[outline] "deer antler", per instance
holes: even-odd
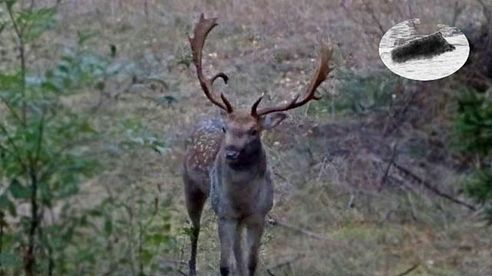
[[[329,66],[329,62],[331,58],[333,50],[322,43],[321,42],[319,62],[319,65],[315,73],[305,91],[300,101],[299,99],[300,97],[299,93],[292,101],[288,103],[280,106],[274,107],[268,107],[257,110],[260,103],[264,96],[262,96],[254,103],[251,109],[251,116],[259,117],[271,113],[284,111],[296,108],[301,106],[305,104],[311,100],[318,100],[321,98],[315,95],[315,92],[318,86],[326,79],[328,75],[332,70]]]
[[[218,25],[216,22],[217,18],[205,19],[203,13],[200,16],[199,22],[195,25],[193,38],[189,37],[190,44],[192,50],[193,62],[196,68],[198,78],[203,91],[208,99],[214,104],[218,106],[223,109],[229,113],[233,112],[233,107],[221,92],[220,96],[222,103],[218,100],[214,98],[213,91],[213,83],[217,78],[222,78],[226,84],[229,78],[225,73],[221,72],[215,75],[211,78],[206,78],[203,73],[202,68],[202,50],[205,43],[206,38],[208,34],[214,27]]]

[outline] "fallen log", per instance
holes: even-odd
[[[407,61],[411,59],[428,58],[439,55],[445,52],[452,51],[455,49],[455,46],[447,42],[440,31],[432,34],[419,38],[412,40],[401,46],[397,47],[391,51],[391,56],[393,61],[400,63]]]

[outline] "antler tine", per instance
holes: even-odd
[[[225,110],[230,114],[233,110],[231,103],[225,98],[225,96],[221,94],[222,103],[214,97],[213,92],[213,83],[217,78],[222,78],[225,83],[227,83],[229,79],[227,75],[221,72],[217,74],[211,78],[206,78],[203,73],[202,66],[202,51],[208,34],[214,27],[218,25],[217,18],[213,18],[205,19],[203,13],[200,16],[199,22],[195,25],[193,37],[189,37],[190,45],[192,50],[193,62],[196,68],[198,78],[203,91],[208,99],[214,104]]]
[[[258,110],[256,110],[263,96],[258,99],[252,107],[251,112],[252,116],[262,116],[271,113],[284,111],[296,108],[301,106],[305,104],[311,100],[319,100],[321,97],[315,95],[316,90],[319,85],[326,79],[328,75],[332,70],[329,65],[333,50],[325,45],[321,41],[319,64],[317,69],[305,91],[300,101],[297,100],[301,97],[299,94],[292,100],[288,103],[280,106],[274,107],[268,107]]]

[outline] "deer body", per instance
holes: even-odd
[[[256,164],[252,164],[239,170],[228,165],[219,154],[212,169],[210,176],[211,180],[211,189],[210,193],[213,211],[220,217],[224,217],[239,220],[257,214],[262,215],[266,215],[271,208],[273,203],[273,187],[269,171],[267,167],[265,154],[262,150],[258,157],[260,163]]]
[[[267,164],[266,154],[258,137],[252,139],[246,139],[245,144],[249,145],[249,152],[242,158],[232,161],[226,157],[229,145],[224,142],[228,139],[222,129],[227,126],[219,120],[207,120],[199,123],[191,138],[191,144],[187,151],[184,167],[184,178],[187,203],[188,210],[195,229],[199,229],[200,217],[206,199],[210,194],[212,207],[218,218],[219,224],[219,236],[221,243],[221,274],[226,275],[230,272],[231,256],[235,256],[237,275],[247,275],[246,270],[253,274],[257,264],[257,257],[266,214],[271,210],[273,203],[273,186]],[[192,252],[196,252],[196,245],[198,237],[197,231],[191,241],[193,245]],[[246,235],[246,243],[241,245],[242,233],[245,229]],[[246,133],[239,133],[239,136],[250,135]],[[243,256],[243,247],[247,252]],[[248,146],[238,145],[244,149]],[[195,264],[194,259],[191,263]]]
[[[308,101],[319,98],[315,95],[316,88],[323,82],[330,71],[328,64],[332,50],[322,46],[320,65],[302,97],[298,96],[285,105],[258,109],[262,96],[252,105],[251,110],[235,110],[222,93],[219,101],[213,93],[213,82],[220,77],[227,83],[228,77],[222,72],[211,78],[206,78],[202,71],[202,50],[207,35],[217,24],[215,19],[205,19],[201,14],[200,21],[195,26],[194,37],[190,39],[194,62],[202,90],[210,101],[225,111],[223,117],[200,122],[192,134],[190,143],[185,154],[183,178],[185,190],[186,207],[192,223],[191,244],[191,254],[189,264],[190,275],[196,275],[196,258],[201,214],[205,203],[210,194],[213,209],[218,218],[218,228],[220,243],[220,275],[254,275],[257,266],[259,250],[267,213],[271,210],[273,203],[273,186],[267,162],[267,158],[261,142],[261,132],[278,126],[287,116],[281,112],[304,105]],[[243,231],[247,235],[243,240]],[[233,258],[236,262],[233,270]]]

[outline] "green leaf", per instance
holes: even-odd
[[[144,248],[141,253],[140,258],[141,261],[145,264],[147,264],[151,262],[154,256],[154,254],[147,249]]]
[[[111,218],[106,218],[104,224],[104,233],[106,236],[110,236],[111,235],[113,230],[113,226],[112,223]]]
[[[11,268],[19,266],[21,263],[21,258],[17,255],[13,253],[7,252],[0,252],[0,264],[1,264],[7,268]]]
[[[169,236],[159,233],[155,233],[146,236],[146,242],[150,244],[150,245],[159,246],[159,245],[168,243],[170,239],[169,240]]]
[[[66,74],[69,74],[70,72],[69,68],[68,66],[64,64],[60,64],[58,67],[58,69],[61,73],[62,72]]]
[[[2,194],[1,196],[0,194],[0,210],[4,210],[7,209],[10,203],[10,201],[7,196],[6,194]]]
[[[16,0],[5,0],[6,6],[7,4],[7,9],[11,10],[13,6],[16,2]]]
[[[89,215],[94,217],[98,217],[102,216],[102,211],[98,209],[93,209],[89,211],[88,214]]]
[[[12,217],[17,217],[17,212],[16,205],[11,201],[8,202],[8,207],[7,207],[9,212]]]
[[[25,199],[30,197],[31,193],[29,189],[21,184],[17,179],[13,179],[9,187],[9,190],[12,196],[17,199]]]
[[[40,8],[42,9],[30,10],[25,10],[20,12],[18,17],[16,20],[19,25],[22,26],[23,32],[23,36],[24,40],[28,42],[37,39],[42,34],[53,27],[55,22],[55,8]]]
[[[60,92],[60,90],[58,86],[53,82],[49,81],[46,81],[42,83],[42,88],[47,91],[58,92]]]
[[[91,38],[96,36],[96,33],[94,32],[89,32],[77,31],[78,39],[78,44],[81,45],[82,45]]]
[[[21,75],[19,74],[11,74],[13,75],[5,74],[0,74],[0,90],[15,90],[17,91],[20,87],[22,83]]]

